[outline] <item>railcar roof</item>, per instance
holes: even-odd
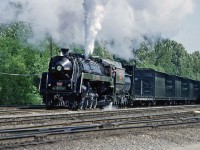
[[[156,73],[164,74],[177,77],[177,78],[188,79],[194,81],[199,81],[200,82],[199,80],[190,79],[190,78],[182,76],[175,75],[171,74],[158,71],[155,70],[151,68],[136,68],[136,70],[147,71],[152,71]]]

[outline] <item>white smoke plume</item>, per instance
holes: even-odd
[[[93,53],[95,40],[98,33],[102,28],[102,20],[103,20],[106,3],[106,1],[104,1],[84,0],[83,7],[84,5],[85,15],[85,52],[87,56]]]
[[[35,35],[35,39],[42,39],[47,33],[54,37],[52,38],[61,44],[60,46],[68,46],[72,44],[78,44],[85,45],[86,54],[92,53],[93,49],[93,44],[95,40],[105,41],[108,43],[107,48],[113,53],[125,58],[132,58],[132,51],[139,42],[143,40],[143,34],[147,35],[160,34],[164,37],[172,37],[177,34],[187,17],[195,11],[195,0],[120,0],[97,0],[1,0],[0,5],[0,23],[5,23],[11,21],[18,20],[30,23],[32,25]],[[22,5],[22,9],[17,9],[10,6],[7,2],[20,2]]]

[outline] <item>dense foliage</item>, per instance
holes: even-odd
[[[187,52],[182,44],[176,42],[176,41],[168,39],[161,39],[154,42],[153,43],[150,39],[146,39],[141,45],[140,47],[136,52],[136,57],[137,55],[139,61],[138,63],[138,67],[152,68],[158,71],[160,71],[168,73],[173,75],[177,75],[186,77],[198,80],[200,80],[200,52],[198,51],[194,52],[191,54],[187,53]]]
[[[21,22],[14,22],[16,23],[5,24],[0,26],[0,104],[25,104],[40,103],[41,99],[38,93],[38,78],[42,71],[46,68],[48,63],[46,57],[50,53],[45,53],[45,51],[40,51],[32,45],[28,43],[28,39],[32,36],[32,32],[30,26]],[[45,41],[42,42],[45,43]]]
[[[47,37],[41,41],[37,41],[36,44],[30,44],[29,40],[33,37],[32,30],[28,23],[20,22],[14,22],[7,24],[1,24],[0,27],[0,104],[5,104],[7,105],[12,104],[16,105],[27,104],[37,104],[41,103],[41,98],[38,92],[39,78],[42,72],[47,71],[50,54],[49,50],[51,45],[49,41],[49,37]],[[110,59],[114,59],[123,62],[131,64],[135,64],[136,63],[138,67],[143,67],[156,69],[156,70],[178,75],[185,76],[191,78],[200,80],[200,52],[198,51],[191,54],[187,53],[183,45],[172,40],[168,39],[160,39],[153,42],[152,43],[151,39],[145,38],[145,40],[138,49],[134,52],[136,57],[129,61],[118,58],[114,56],[106,50],[105,44],[100,42],[96,41],[95,45],[94,54],[103,58]],[[83,46],[73,45],[72,51],[80,53],[84,53]],[[59,49],[57,44],[53,42],[52,45],[54,56],[58,51]]]

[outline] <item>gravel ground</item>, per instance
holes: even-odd
[[[105,136],[91,137],[87,139],[84,139],[69,141],[64,140],[53,144],[42,145],[34,146],[30,147],[18,148],[18,150],[26,149],[31,150],[49,150],[53,149],[60,150],[199,150],[200,148],[200,124],[196,124],[196,125],[184,127],[180,128],[180,127],[167,128],[163,129],[160,128],[147,131],[139,132],[135,131],[131,131],[127,133],[113,136]]]

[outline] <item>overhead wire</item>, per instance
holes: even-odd
[[[25,77],[32,76],[40,76],[40,74],[22,74],[10,73],[6,73],[0,72],[0,75],[4,75],[13,76],[27,76]]]

